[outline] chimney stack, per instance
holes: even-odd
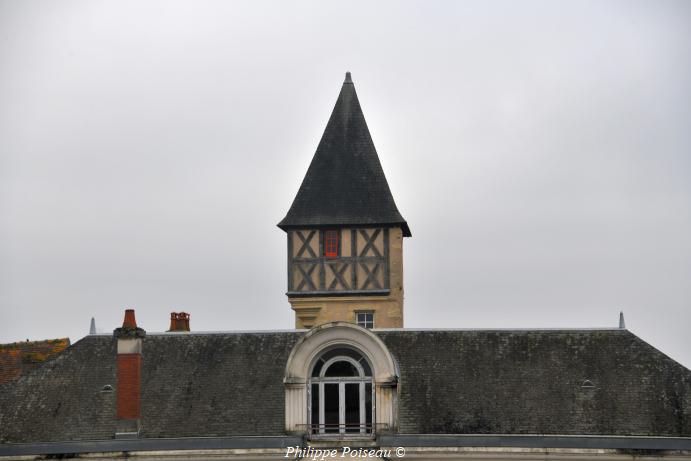
[[[122,327],[114,330],[114,336],[117,340],[117,377],[116,400],[116,414],[117,420],[115,438],[136,438],[139,434],[141,382],[141,362],[142,340],[146,333],[143,329],[137,327],[134,309],[126,309]]]
[[[182,312],[177,313],[172,311],[171,315],[169,332],[190,332],[190,325],[189,321],[190,317],[190,313]]]

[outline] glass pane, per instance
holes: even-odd
[[[345,383],[345,415],[346,433],[356,433],[360,432],[360,391],[359,393],[360,383]]]
[[[372,374],[370,366],[361,354],[355,350],[346,348],[335,348],[337,349],[332,349],[324,353],[315,365],[312,371],[312,377],[318,377],[324,362],[329,360],[331,358],[338,356],[344,356],[352,358],[360,363],[365,372],[365,376],[371,376]],[[339,375],[342,376],[353,376],[351,375]],[[333,374],[328,376],[338,376]]]
[[[310,401],[311,405],[311,427],[313,433],[319,433],[318,427],[319,421],[319,388],[318,384],[311,384],[311,397]]]
[[[352,363],[345,361],[340,361],[332,363],[326,371],[324,376],[329,377],[344,377],[359,376],[358,370]]]
[[[368,431],[371,431],[372,423],[372,383],[365,383],[365,406],[366,418],[367,427]]]
[[[338,256],[338,235],[337,231],[330,230],[325,232],[324,244],[325,256],[330,257],[334,257]]]
[[[326,383],[324,385],[324,416],[325,432],[330,433],[338,433],[339,417],[339,385],[335,383],[334,384]]]
[[[357,324],[366,328],[373,328],[374,324],[374,314],[372,313],[358,313],[357,316]]]

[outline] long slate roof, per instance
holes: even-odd
[[[411,236],[409,227],[397,208],[390,190],[364,117],[350,74],[347,73],[339,96],[315,154],[287,216],[277,225],[282,229],[302,227],[342,225],[346,226],[369,225],[397,226],[402,228],[404,236]]]
[[[398,434],[501,434],[618,435],[691,437],[691,372],[624,329],[602,330],[374,330],[388,347],[400,367]],[[291,349],[305,332],[298,331],[198,334],[150,334],[143,339],[141,413],[143,438],[251,436],[284,436],[284,370]],[[116,344],[113,336],[88,336],[29,374],[0,387],[0,443],[112,439],[115,431],[115,392],[103,387],[116,385]]]

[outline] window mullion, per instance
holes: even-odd
[[[324,383],[320,381],[319,386],[319,424],[318,429],[320,434],[324,434],[325,414],[325,410],[324,405],[325,407]]]
[[[359,413],[360,419],[359,417],[360,427],[360,433],[364,433],[366,430],[365,400],[365,382],[361,381],[359,384]]]
[[[339,433],[345,434],[345,423],[346,425],[345,416],[345,382],[339,382]]]

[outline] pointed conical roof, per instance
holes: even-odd
[[[348,71],[337,101],[318,147],[293,203],[286,216],[278,225],[283,230],[295,227],[376,225],[397,226],[402,228],[404,236],[411,236],[408,225],[397,209],[364,118],[351,77]]]

